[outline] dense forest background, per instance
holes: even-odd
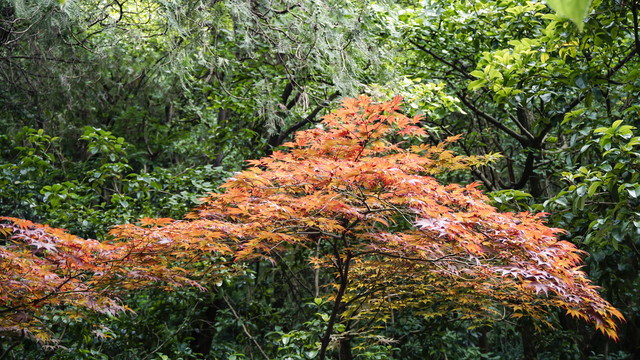
[[[251,160],[273,153],[297,131],[313,127],[344,98],[365,94],[382,101],[401,94],[406,115],[422,114],[430,145],[460,133],[463,137],[450,147],[462,155],[494,155],[495,161],[471,170],[440,175],[441,182],[479,182],[498,210],[548,212],[548,225],[568,230],[562,237],[586,251],[585,270],[602,291],[602,295],[625,315],[617,343],[562,312],[549,311],[544,322],[512,318],[480,326],[453,313],[422,317],[400,310],[352,347],[352,359],[640,359],[640,142],[636,136],[640,112],[640,49],[638,1],[594,0],[581,30],[539,1],[429,0],[422,1],[266,0],[0,0],[0,214],[49,224],[83,237],[104,240],[110,227],[146,217],[182,218],[199,200]],[[55,313],[43,319],[57,340],[53,345],[0,333],[0,359],[252,359],[256,358],[313,359],[328,304],[304,285],[318,281],[301,253],[291,253],[274,265],[258,262],[246,266],[240,274],[209,284],[207,292],[186,288],[168,292],[158,289],[137,290],[123,299],[134,311],[115,316],[92,314],[70,320]]]

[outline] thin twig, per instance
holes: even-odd
[[[255,345],[266,360],[270,360],[270,359],[263,350],[260,346],[258,342],[256,340],[251,334],[245,325],[241,317],[237,314],[235,310],[228,300],[226,296],[223,295],[222,297],[225,302],[238,322],[240,323],[242,327],[244,332]]]

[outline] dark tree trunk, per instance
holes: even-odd
[[[535,343],[535,330],[532,321],[529,319],[523,319],[518,322],[519,326],[519,330],[521,337],[523,348],[523,360],[537,360],[537,353]]]
[[[194,324],[193,337],[194,338],[191,342],[191,349],[196,353],[202,354],[200,358],[207,358],[212,346],[214,335],[215,337],[215,327],[218,310],[224,307],[224,302],[219,296],[215,295],[215,299],[211,299],[211,301],[204,305],[205,309],[203,318],[197,319],[198,323]]]
[[[338,359],[341,360],[351,360],[353,359],[352,352],[351,337],[347,336],[339,341],[339,355]]]
[[[324,360],[326,357],[326,353],[334,326],[340,315],[344,310],[344,304],[341,302],[346,291],[348,284],[348,276],[352,258],[352,253],[348,250],[344,261],[341,261],[339,254],[337,257],[339,265],[340,281],[338,292],[334,301],[334,305],[324,334],[321,339],[321,345],[319,353],[319,360]],[[349,355],[351,351],[349,342],[349,344]],[[343,351],[340,348],[340,353]],[[344,360],[341,357],[340,360]]]

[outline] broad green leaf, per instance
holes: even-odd
[[[617,120],[612,124],[611,129],[618,129],[616,128],[620,127],[623,122],[623,120]]]
[[[546,63],[549,58],[549,54],[545,52],[543,53],[541,53],[541,61],[543,64]]]
[[[588,196],[591,197],[592,197],[597,190],[601,184],[601,181],[594,181],[589,187],[588,192]]]
[[[585,205],[586,198],[585,196],[581,196],[578,200],[576,205],[578,210],[583,210]]]
[[[485,73],[482,71],[478,70],[474,70],[469,74],[477,78],[483,78],[485,77]]]
[[[479,79],[474,81],[473,81],[468,85],[468,89],[472,91],[480,88],[486,84],[488,82],[484,79]]]
[[[583,21],[591,4],[591,0],[546,0],[547,4],[560,15],[569,19],[575,23],[580,31],[582,31],[584,26]]]

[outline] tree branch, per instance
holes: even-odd
[[[481,117],[495,126],[516,140],[524,147],[528,147],[530,143],[529,139],[525,136],[514,131],[490,115],[481,110],[468,100],[465,94],[457,92],[458,97],[459,97],[463,104],[473,111],[477,115]]]
[[[319,112],[325,108],[334,100],[341,94],[337,91],[332,94],[320,104],[305,118],[292,126],[273,139],[275,140],[270,141],[270,145],[274,147],[280,145],[286,138],[306,125],[313,122]]]
[[[445,64],[459,72],[461,74],[467,79],[473,79],[473,77],[466,71],[453,63],[446,60],[433,52],[422,45],[419,44],[413,40],[409,40],[410,43],[415,46],[422,51],[425,52],[430,55],[438,61]]]
[[[631,8],[633,16],[634,35],[635,51],[636,54],[640,54],[640,44],[638,19],[637,0],[631,0]]]
[[[329,320],[327,326],[326,330],[321,340],[321,346],[319,354],[319,360],[325,360],[326,356],[326,351],[330,341],[331,335],[337,316],[340,311],[343,296],[345,294],[348,283],[348,275],[350,263],[352,256],[351,252],[347,251],[343,269],[340,273],[340,285]]]

